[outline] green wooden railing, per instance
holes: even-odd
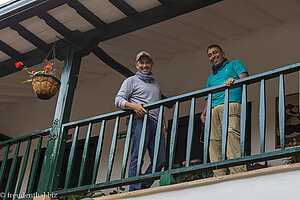
[[[162,175],[177,175],[199,171],[206,171],[218,168],[235,166],[250,163],[287,157],[300,152],[300,147],[285,148],[284,135],[285,137],[285,99],[284,76],[291,73],[299,72],[300,67],[300,63],[291,65],[238,80],[229,88],[224,85],[221,85],[192,92],[151,103],[144,106],[145,110],[159,109],[159,115],[156,132],[153,165],[153,169],[152,174],[142,175],[142,151],[145,147],[145,139],[148,115],[144,115],[144,119],[140,144],[140,153],[138,157],[137,176],[128,178],[126,177],[133,119],[134,117],[133,113],[129,111],[119,111],[63,124],[61,132],[66,136],[72,135],[70,147],[68,151],[67,158],[58,158],[65,160],[65,173],[61,173],[59,179],[62,184],[55,184],[60,186],[53,188],[50,192],[60,195],[111,188],[138,182],[143,181],[159,179]],[[279,110],[280,150],[265,153],[266,116],[266,103],[265,82],[270,79],[279,79]],[[238,87],[242,87],[241,136],[241,158],[227,160],[225,156],[227,139],[228,127],[229,90]],[[260,82],[259,121],[260,143],[260,154],[245,156],[246,130],[246,120],[247,86]],[[210,163],[208,157],[211,117],[211,107],[212,93],[225,91],[224,111],[222,133],[222,161]],[[203,161],[197,165],[190,165],[192,140],[194,132],[194,127],[200,125],[194,123],[196,108],[196,101],[206,96],[208,96],[207,101],[207,116],[204,130]],[[179,168],[174,168],[174,163],[176,140],[178,129],[180,106],[184,102],[190,103],[190,107],[185,160],[186,166]],[[155,172],[157,163],[159,144],[159,140],[162,133],[162,123],[165,112],[164,108],[172,106],[172,117],[173,115],[172,127],[169,134],[169,140],[168,163],[164,170],[160,172]],[[2,178],[9,149],[12,143],[17,144],[14,159],[18,156],[18,151],[20,142],[28,141],[29,147],[32,136],[41,139],[40,135],[47,134],[48,130],[42,133],[25,136],[18,139],[0,143],[0,147],[6,147],[6,151],[2,163],[0,173],[0,179]],[[123,152],[117,151],[119,128],[126,128],[126,138],[124,142]],[[30,192],[32,177],[34,177],[37,164],[34,162],[28,182],[27,191]],[[91,140],[97,140],[92,159],[88,158],[91,151]],[[123,154],[119,156],[120,168],[116,170],[116,152]],[[110,143],[109,151],[108,155],[103,155],[104,146],[108,143]],[[28,154],[26,149],[22,170],[26,166]],[[34,159],[36,161],[38,157],[41,142],[40,140]],[[19,192],[19,184],[24,179],[21,172],[16,192]],[[5,192],[9,191],[11,181],[7,181]],[[10,170],[10,174],[14,174],[14,160]],[[76,153],[79,147],[80,142],[82,150],[80,154]],[[87,170],[91,174],[87,182],[86,179]],[[99,175],[105,174],[105,178],[100,179]],[[80,162],[76,164],[74,160],[80,158]],[[73,173],[75,168],[78,172],[78,174]],[[125,127],[124,121],[128,119]]]
[[[89,118],[83,120],[67,123],[63,125],[64,135],[70,130],[75,129],[73,140],[68,162],[66,176],[64,177],[64,188],[52,191],[58,194],[64,194],[90,190],[102,189],[131,184],[136,182],[157,179],[166,174],[171,174],[175,175],[200,170],[204,171],[219,168],[269,160],[290,156],[300,151],[300,147],[288,148],[287,150],[284,145],[285,106],[284,101],[284,75],[289,73],[298,72],[300,68],[300,63],[288,66],[238,80],[229,88],[224,85],[217,86],[196,91],[173,97],[158,101],[144,106],[146,110],[156,109],[160,109],[155,141],[155,149],[153,163],[153,174],[141,175],[142,157],[142,152],[144,148],[148,114],[144,115],[144,119],[140,144],[140,153],[138,157],[137,177],[126,178],[125,174],[128,161],[128,157],[130,145],[130,140],[133,118],[133,113],[124,111],[120,111]],[[280,143],[281,149],[277,151],[265,153],[265,147],[266,113],[265,80],[274,79],[279,79],[279,113]],[[260,83],[260,108],[259,119],[260,141],[260,154],[245,156],[246,113],[247,91],[248,85]],[[237,87],[242,87],[241,137],[241,157],[235,159],[225,160],[228,126],[229,90]],[[222,161],[213,163],[208,163],[208,152],[210,132],[211,108],[211,104],[212,94],[225,90],[224,114],[222,132]],[[208,106],[207,111],[206,125],[204,129],[204,137],[203,160],[202,164],[190,166],[191,156],[191,150],[194,127],[199,125],[194,124],[196,100],[208,96],[207,102]],[[190,109],[188,129],[187,134],[186,157],[186,167],[173,169],[176,138],[178,129],[179,107],[181,103],[186,101],[190,102]],[[173,120],[170,135],[169,156],[168,165],[163,172],[155,172],[157,162],[159,145],[159,139],[162,132],[162,123],[165,107],[173,104]],[[122,165],[119,172],[119,177],[111,180],[115,156],[119,126],[121,118],[125,118],[129,117],[126,140],[124,145]],[[89,139],[92,127],[96,126],[97,124],[101,124],[98,136],[98,142],[94,159],[92,177],[90,183],[83,185],[82,182],[87,162],[86,157],[89,146]],[[83,127],[88,127],[82,155],[79,178],[76,186],[70,187],[70,181],[73,168],[74,153],[76,147],[78,131]],[[109,156],[105,159],[107,163],[107,170],[101,170],[101,173],[106,173],[106,179],[102,181],[97,181],[97,177],[103,144],[105,134],[112,134],[111,144]],[[112,132],[105,131],[107,121],[114,121],[114,128]]]
[[[44,137],[48,137],[51,129],[47,129],[42,131],[38,131],[34,133],[22,136],[18,138],[5,141],[0,143],[0,150],[6,150],[1,161],[0,176],[1,199],[12,199],[13,195],[21,196],[21,194],[32,194],[34,191],[34,184],[38,176],[38,166]],[[24,176],[28,178],[24,179]],[[20,153],[20,149],[22,150]]]

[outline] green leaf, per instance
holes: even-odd
[[[33,81],[33,79],[29,79],[22,82],[23,83],[29,83]]]

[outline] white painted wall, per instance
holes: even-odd
[[[251,176],[245,175],[217,180],[207,180],[206,182],[196,181],[152,189],[145,190],[129,193],[125,193],[109,197],[100,197],[94,199],[101,200],[119,199],[126,200],[170,200],[168,199],[177,200],[193,200],[197,199],[206,200],[216,200],[220,199],[225,200],[240,200],[238,199],[247,200],[263,200],[270,199],[274,200],[291,199],[299,199],[299,194],[298,189],[300,182],[299,180],[300,170],[291,170],[277,170],[272,173],[261,173],[250,175]]]

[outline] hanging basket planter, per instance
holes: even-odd
[[[60,87],[60,83],[61,84],[59,79],[51,75],[45,74],[36,74],[38,75],[34,75],[33,78],[32,84],[34,92],[37,96],[38,98],[43,100],[47,100],[54,96],[56,94]]]

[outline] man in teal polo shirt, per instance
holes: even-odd
[[[211,87],[219,85],[224,84],[229,87],[234,81],[248,76],[247,70],[245,66],[242,62],[238,60],[234,60],[230,62],[225,58],[225,53],[219,45],[211,44],[207,49],[209,60],[213,65],[212,67],[213,73],[209,76],[206,88]],[[240,157],[240,125],[241,103],[241,88],[229,89],[229,117],[228,130],[227,153],[227,159],[231,159],[235,158]],[[209,153],[211,162],[217,162],[222,160],[222,126],[224,102],[225,92],[220,92],[212,95],[212,103],[211,126],[210,140],[209,149]],[[243,166],[229,167],[230,174],[238,173],[246,171],[246,165],[241,165]],[[222,169],[214,170],[214,176],[219,176],[226,175],[227,168]],[[206,111],[207,103],[201,117],[201,121],[205,124],[206,115]]]

